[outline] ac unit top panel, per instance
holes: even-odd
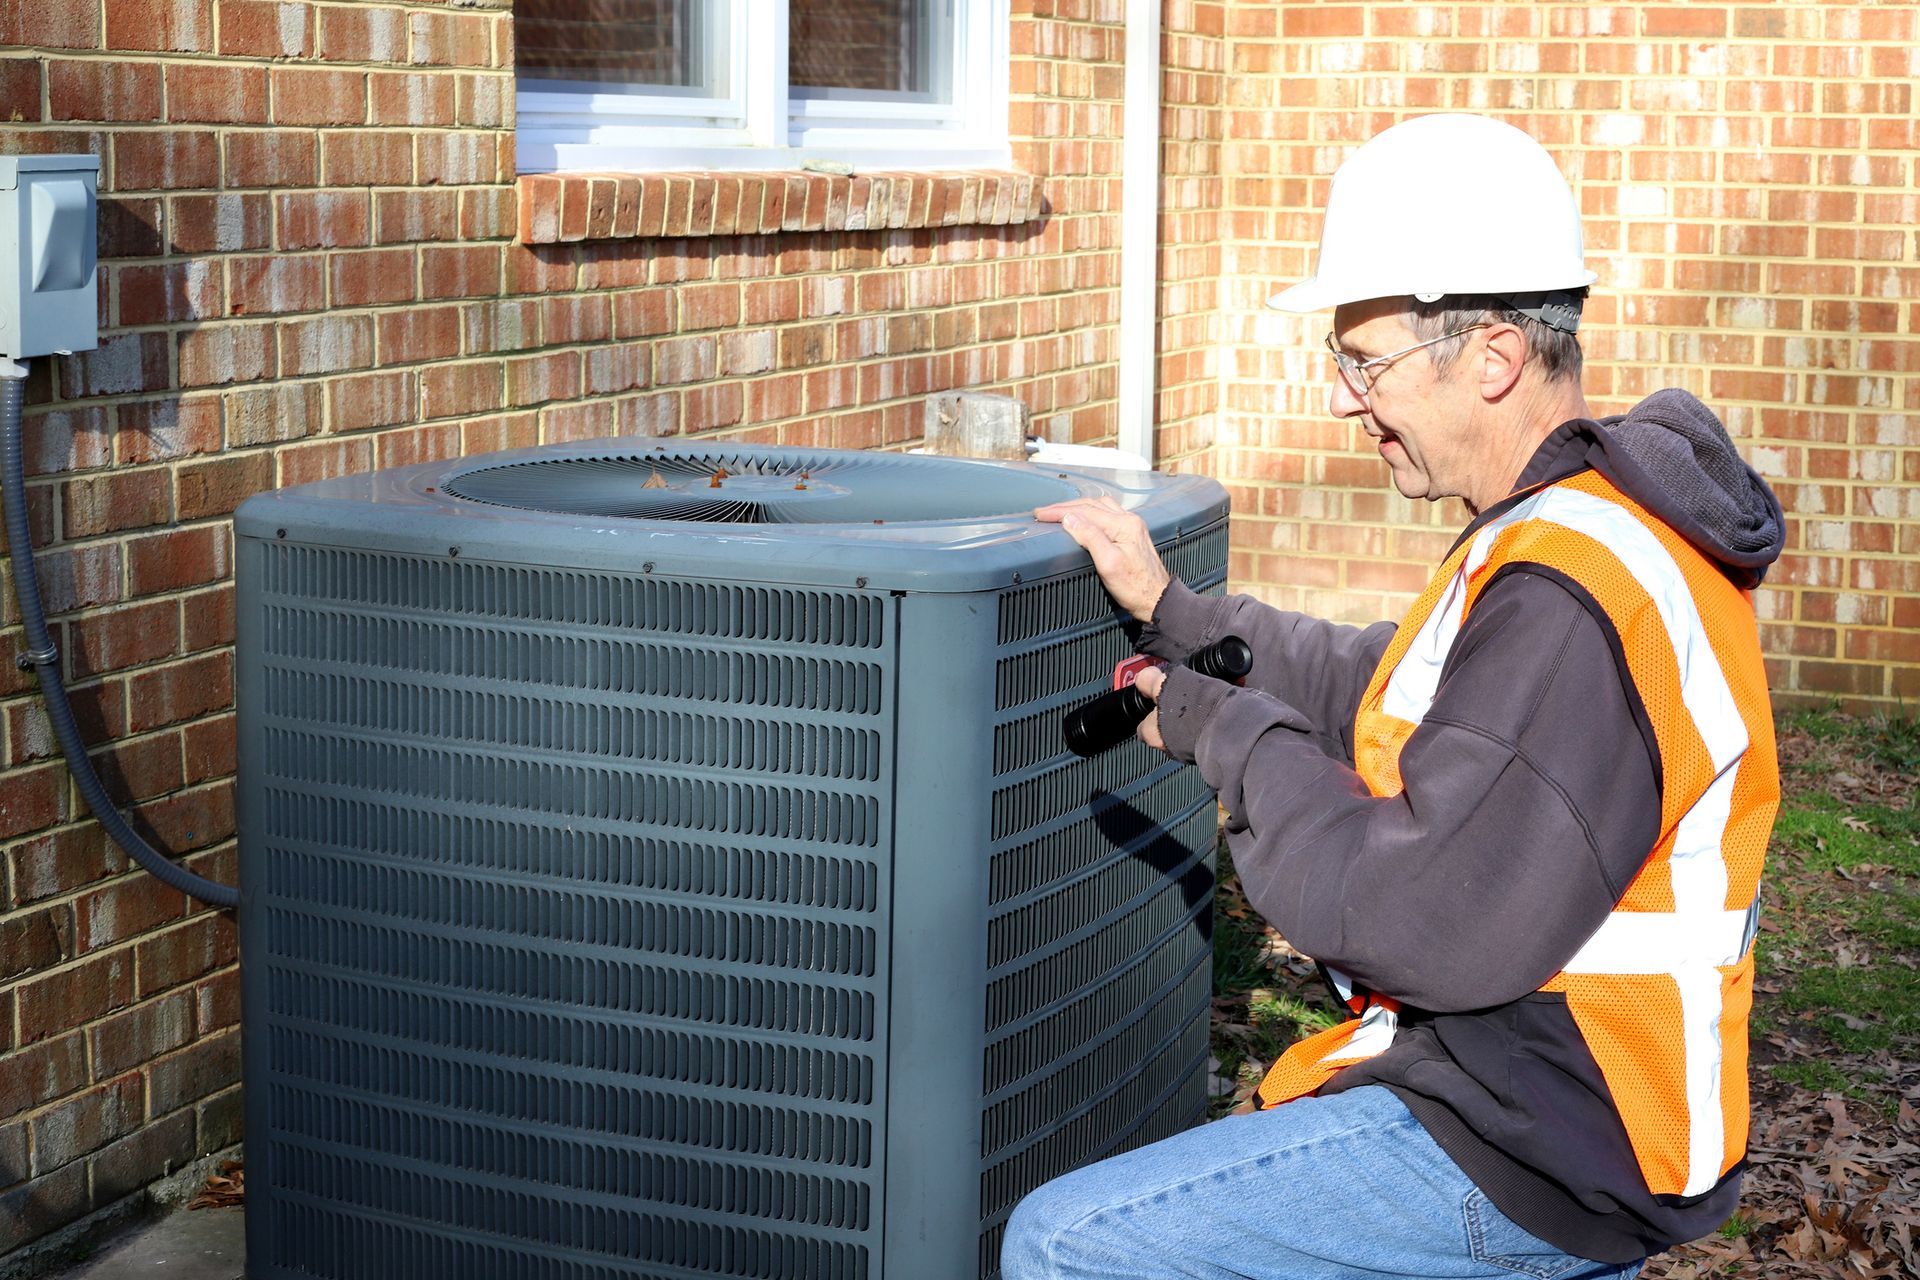
[[[1217,482],[1200,477],[855,451],[732,446],[722,442],[628,438],[558,444],[344,477],[252,497],[236,513],[238,536],[417,554],[426,551],[488,561],[653,572],[665,575],[941,592],[991,591],[1017,581],[1085,568],[1086,556],[1057,526],[1033,521],[1032,508],[1054,502],[1104,495],[1143,515],[1158,542],[1224,519],[1228,498]]]

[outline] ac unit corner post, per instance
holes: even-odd
[[[670,445],[686,465],[622,440],[448,463],[261,496],[237,518],[244,1024],[246,1040],[250,1275],[368,1280],[388,1276],[930,1278],[991,1276],[1004,1218],[1025,1190],[1082,1162],[1182,1129],[1203,1114],[1214,804],[1197,775],[1134,743],[1082,762],[1060,743],[1060,714],[1100,688],[1129,639],[1079,552],[1018,514],[1046,490],[1025,466],[937,472],[973,481],[975,513],[908,458],[863,464],[830,454]],[[1224,496],[1204,481],[1121,480],[1184,580],[1217,591],[1225,573]],[[552,460],[574,469],[523,516],[501,494]],[[562,518],[538,506],[592,491],[596,505]],[[923,522],[911,518],[920,490],[944,494]],[[897,463],[913,485],[862,478]],[[1092,472],[1071,493],[1110,487]]]

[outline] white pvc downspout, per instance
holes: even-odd
[[[1118,447],[1153,462],[1157,379],[1156,339],[1161,100],[1161,0],[1127,0],[1125,19],[1121,257],[1118,393]]]

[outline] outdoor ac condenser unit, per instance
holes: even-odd
[[[252,498],[237,515],[240,797],[249,1274],[257,1280],[708,1277],[930,1280],[993,1275],[1005,1217],[1024,1193],[1056,1174],[1191,1125],[1205,1108],[1214,801],[1197,774],[1134,742],[1086,761],[1064,750],[1061,712],[1103,689],[1130,639],[1082,552],[1031,507],[1105,493],[1145,516],[1172,569],[1198,590],[1218,589],[1226,563],[1225,493],[1207,479],[892,455],[623,440],[549,447],[346,478]]]

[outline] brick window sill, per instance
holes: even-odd
[[[1039,178],[1023,172],[970,170],[949,172],[880,172],[840,176],[801,172],[599,173],[529,174],[517,178],[518,242],[533,245],[615,239],[672,238],[800,232],[1022,224],[1041,218],[1044,206]]]

